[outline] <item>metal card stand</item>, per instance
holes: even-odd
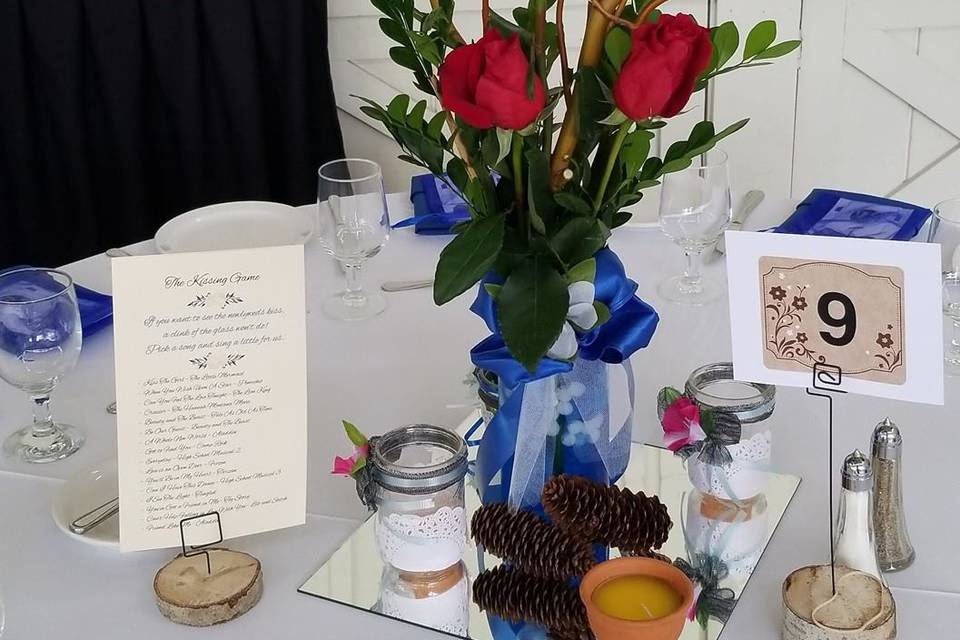
[[[183,557],[191,557],[199,555],[204,555],[206,560],[208,575],[212,573],[209,551],[206,548],[223,542],[223,534],[220,513],[217,511],[210,512],[188,517],[181,520],[179,526],[180,532],[182,553]],[[218,540],[198,545],[190,545],[188,550],[188,546],[185,541],[184,525],[188,522],[210,517],[215,516],[218,529]]]
[[[828,457],[829,463],[828,486],[828,499],[829,537],[832,594],[836,596],[835,554],[834,545],[833,484],[833,394],[845,394],[846,392],[839,388],[842,383],[842,370],[837,366],[822,362],[814,363],[812,378],[812,388],[808,387],[805,392],[809,395],[826,398],[828,406]]]

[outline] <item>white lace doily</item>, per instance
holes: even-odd
[[[696,454],[687,461],[688,474],[692,483],[699,491],[722,499],[745,500],[760,494],[765,488],[771,452],[772,433],[768,430],[755,434],[750,438],[728,447],[733,460],[729,465],[721,466],[707,465],[699,460]]]
[[[466,540],[466,515],[463,507],[442,507],[433,513],[425,516],[378,512],[375,529],[376,538],[382,559],[387,563],[403,571],[417,572],[438,571],[456,564],[462,557]]]

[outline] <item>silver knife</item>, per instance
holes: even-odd
[[[741,202],[737,210],[733,213],[728,229],[731,230],[740,230],[750,213],[764,200],[765,196],[764,192],[759,190],[751,190],[746,193]],[[716,246],[717,253],[723,255],[725,251],[725,246],[724,237],[721,237]]]

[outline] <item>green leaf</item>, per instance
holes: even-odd
[[[678,399],[682,396],[682,393],[678,390],[672,387],[663,387],[658,393],[657,397],[658,417],[662,421],[665,410]]]
[[[447,162],[447,172],[448,176],[453,183],[462,194],[466,189],[469,179],[465,164],[459,157],[455,156]]]
[[[525,153],[528,169],[528,201],[531,212],[531,221],[539,233],[546,234],[546,226],[553,225],[556,215],[557,206],[550,184],[551,175],[550,170],[550,159],[546,152],[538,150],[530,150]],[[540,218],[539,223],[536,218]]]
[[[487,166],[493,167],[497,165],[500,157],[501,149],[496,129],[488,129],[481,135],[481,153],[483,162]]]
[[[498,214],[474,220],[444,248],[437,263],[433,296],[435,303],[441,305],[455,298],[478,282],[489,269],[496,258],[503,243],[505,220],[504,214]]]
[[[436,66],[440,65],[441,61],[438,47],[435,41],[431,37],[412,31],[409,34],[417,53],[428,62]]]
[[[483,286],[486,291],[495,301],[498,297],[502,289],[502,285],[490,283],[485,283]]]
[[[781,57],[787,55],[792,52],[800,46],[801,42],[800,40],[789,40],[774,45],[766,49],[755,56],[753,60],[761,60]]]
[[[368,440],[366,436],[360,432],[356,426],[347,420],[342,420],[342,423],[347,436],[352,444],[357,447],[361,447],[367,444]]]
[[[398,17],[397,7],[395,5],[395,0],[371,0],[371,4],[382,13],[388,16],[393,16]]]
[[[498,156],[495,165],[499,164],[510,152],[512,135],[512,131],[497,127],[496,132],[499,149]]]
[[[626,168],[625,173],[627,177],[632,177],[639,171],[649,154],[650,149],[654,134],[647,130],[643,129],[637,129],[627,135],[621,148],[621,156]]]
[[[350,469],[349,473],[351,477],[355,477],[358,472],[365,467],[367,463],[366,458],[358,458]]]
[[[631,51],[631,37],[628,31],[620,26],[610,29],[605,41],[604,47],[607,57],[618,72]]]
[[[410,41],[405,28],[397,22],[389,18],[384,17],[379,19],[379,25],[382,32],[392,40],[402,45],[407,45]]]
[[[598,124],[607,125],[618,126],[626,121],[629,118],[622,112],[619,109],[615,108],[608,116],[598,121]]]
[[[369,117],[380,122],[388,122],[389,118],[383,110],[367,105],[360,106],[360,110]]]
[[[426,127],[426,135],[433,140],[440,142],[442,141],[442,132],[446,119],[446,113],[442,111],[435,114]]]
[[[608,321],[612,315],[609,308],[603,303],[599,301],[594,301],[593,306],[597,313],[598,319],[597,321],[591,329],[598,327]]]
[[[497,319],[505,342],[511,354],[529,371],[536,370],[537,365],[559,336],[568,311],[569,297],[566,281],[546,257],[535,255],[528,258],[511,272],[503,286],[497,302]]]
[[[647,159],[644,163],[639,176],[641,181],[646,181],[654,179],[659,174],[664,162],[659,157],[654,156]]]
[[[710,121],[703,121],[696,124],[693,128],[688,138],[688,148],[695,148],[710,141],[715,135],[715,131],[714,124]]]
[[[581,198],[569,192],[558,192],[554,194],[554,201],[562,208],[579,216],[592,216],[593,212],[591,205]]]
[[[677,141],[671,144],[663,158],[663,161],[665,165],[683,156],[687,148],[687,141],[681,140],[682,141]]]
[[[713,138],[714,143],[740,130],[749,122],[749,118],[745,118],[732,124],[716,134]]]
[[[664,174],[683,170],[691,166],[693,160],[689,157],[681,157],[664,164],[660,171],[660,174]]]
[[[619,227],[627,223],[631,219],[633,214],[630,212],[621,210],[616,212],[613,216],[611,222],[611,226],[615,228]]]
[[[734,54],[739,46],[739,33],[735,23],[731,21],[727,21],[717,27],[711,35],[717,59],[714,68],[722,67]]]
[[[390,59],[400,66],[416,72],[422,72],[422,66],[419,59],[414,51],[404,46],[397,46],[389,49]]]
[[[418,101],[406,118],[407,125],[419,131],[422,131],[424,119],[423,119],[426,109],[426,100]]]
[[[567,222],[550,240],[550,244],[566,264],[575,264],[592,257],[605,245],[609,234],[598,220],[586,217],[575,217]]]
[[[407,110],[409,105],[410,97],[404,94],[399,94],[389,104],[387,110],[392,119],[401,123],[405,123]]]
[[[581,262],[570,268],[567,272],[567,279],[570,283],[582,281],[594,282],[596,273],[596,258],[591,258]]]
[[[775,41],[777,31],[776,22],[772,20],[766,20],[760,22],[753,27],[746,38],[743,54],[743,61],[752,58],[769,47]]]

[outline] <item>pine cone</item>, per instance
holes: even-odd
[[[625,553],[647,552],[660,548],[666,541],[672,524],[667,509],[656,496],[647,496],[642,492],[634,493],[627,489],[603,485],[580,476],[560,475],[552,478],[545,484],[542,496],[542,501],[546,511],[554,522],[577,537],[609,546],[619,547]]]
[[[547,628],[555,637],[576,640],[588,637],[582,634],[590,632],[585,609],[576,590],[563,581],[529,576],[515,569],[502,565],[490,570],[482,571],[473,582],[473,599],[480,609],[512,622],[532,622]]]
[[[673,560],[669,557],[665,555],[652,550],[638,550],[630,549],[625,551],[621,550],[622,555],[632,557],[641,557],[659,560],[668,564],[673,564]]]
[[[508,505],[501,503],[484,506],[474,513],[471,524],[472,537],[488,552],[506,561],[519,570],[530,575],[547,578],[566,579],[573,576],[582,576],[597,563],[588,542],[573,537],[563,530],[547,523],[532,512],[512,510]]]

